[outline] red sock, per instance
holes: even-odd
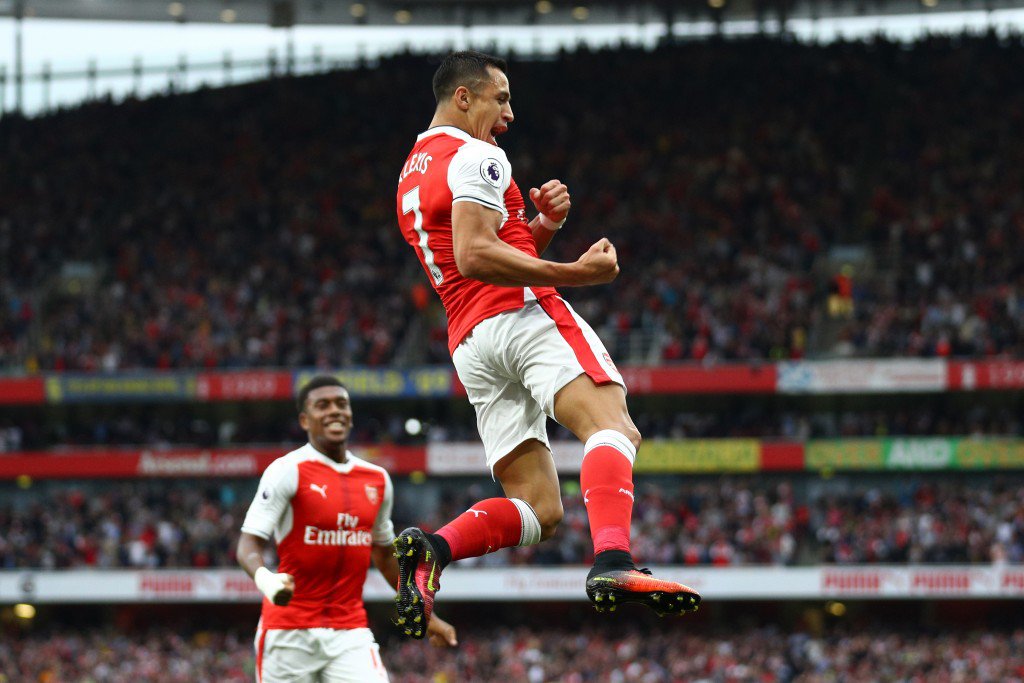
[[[451,550],[451,560],[455,561],[469,557],[476,557],[506,547],[518,545],[523,538],[524,526],[523,518],[516,503],[507,498],[491,498],[476,503],[471,508],[436,532],[448,542]]]
[[[633,503],[632,462],[631,456],[635,457],[635,449],[625,436],[612,430],[603,430],[593,435],[587,442],[580,474],[580,482],[589,519],[595,554],[608,550],[630,551],[630,527]]]

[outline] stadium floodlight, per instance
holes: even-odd
[[[844,603],[836,601],[829,601],[825,606],[825,611],[832,616],[837,617],[841,617],[845,615],[847,610],[846,606]]]
[[[13,606],[13,612],[16,618],[26,620],[30,620],[34,618],[36,614],[36,609],[32,604],[20,603]]]

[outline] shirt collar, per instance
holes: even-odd
[[[346,459],[344,463],[339,463],[317,450],[311,443],[307,443],[304,448],[306,457],[312,460],[316,460],[331,467],[341,473],[347,473],[351,471],[354,466],[354,457],[351,451],[346,450]]]
[[[463,130],[451,125],[440,125],[428,129],[418,135],[417,142],[421,141],[426,138],[434,135],[445,134],[462,140],[468,142],[474,139],[470,134]]]

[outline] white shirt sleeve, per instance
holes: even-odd
[[[270,464],[262,475],[258,489],[244,520],[241,531],[269,540],[274,533],[297,491],[298,477],[298,469],[293,461],[280,458]]]
[[[393,506],[393,486],[389,475],[384,471],[384,490],[383,499],[373,526],[372,535],[372,542],[376,545],[387,545],[391,544],[395,537],[393,523],[391,519],[391,514]]]
[[[463,145],[455,154],[448,168],[448,184],[452,192],[453,204],[464,201],[472,201],[501,212],[503,216],[507,216],[504,200],[504,195],[511,182],[511,168],[506,155],[501,148],[481,142],[475,141]]]

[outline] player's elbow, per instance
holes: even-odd
[[[478,252],[468,249],[456,250],[455,256],[455,260],[458,271],[463,277],[473,279],[482,279],[485,274],[485,260],[480,257]]]
[[[242,533],[237,544],[235,558],[239,565],[246,568],[248,558],[255,554],[261,556],[264,548],[262,544],[257,541],[256,537],[246,533]]]
[[[244,566],[244,558],[251,552],[251,548],[246,548],[246,541],[244,537],[240,538],[236,547],[236,552],[235,557],[236,561],[239,565]]]

